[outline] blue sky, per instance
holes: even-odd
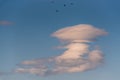
[[[58,46],[60,42],[54,38],[51,37],[51,34],[57,30],[64,27],[71,26],[79,24],[90,24],[95,26],[99,28],[105,29],[109,34],[105,37],[98,40],[97,42],[101,47],[101,48],[105,55],[105,62],[104,66],[101,67],[94,70],[89,71],[81,73],[64,74],[58,75],[54,75],[46,77],[41,77],[33,75],[27,74],[20,74],[6,75],[0,76],[0,80],[59,80],[63,79],[72,80],[108,80],[119,79],[120,69],[119,70],[120,65],[119,61],[120,61],[119,55],[120,50],[119,48],[120,42],[119,44],[120,38],[119,39],[120,29],[120,22],[119,24],[120,18],[120,9],[119,11],[120,4],[119,6],[120,1],[118,0],[53,0],[56,2],[53,4],[50,3],[51,0],[0,0],[0,21],[8,21],[12,24],[6,25],[0,25],[0,71],[3,72],[8,72],[16,68],[16,64],[20,63],[21,61],[39,58],[47,57],[60,54],[63,51],[59,50],[53,49],[53,47]],[[70,4],[72,1],[74,4],[72,7]],[[67,6],[65,7],[63,6],[64,2]],[[55,10],[59,10],[59,12],[55,12]]]

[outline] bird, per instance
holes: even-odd
[[[52,0],[51,3],[54,3],[54,1]]]
[[[74,5],[74,3],[70,3],[70,5]]]
[[[56,12],[59,12],[59,10],[56,10]]]
[[[64,7],[66,7],[66,4],[64,4]]]

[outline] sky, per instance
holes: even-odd
[[[52,0],[0,0],[0,57],[0,80],[62,80],[92,80],[118,80],[120,72],[120,65],[119,61],[120,61],[119,55],[120,49],[119,50],[120,41],[119,35],[120,33],[120,13],[119,6],[120,0],[53,0],[55,2],[51,2]],[[72,57],[65,56],[66,52],[64,51],[71,52],[69,53],[75,52],[73,48],[76,50],[80,49],[75,47],[81,47],[85,52],[88,46],[93,47],[97,44],[101,49],[94,49],[98,51],[102,51],[104,55],[99,55],[96,59],[100,58],[98,62],[92,63],[95,65],[91,68],[87,69],[81,71],[75,72],[69,71],[71,64],[75,63],[75,66],[77,61],[70,62],[68,65],[57,61],[61,61],[64,57],[66,64],[70,59],[77,60],[81,61],[80,57],[73,54]],[[31,73],[27,68],[31,67],[30,64],[33,68],[40,67],[39,69],[46,67],[45,65],[49,66],[50,71],[46,73],[41,74]],[[65,67],[67,66],[68,68],[65,72],[61,71],[53,72],[54,68]],[[82,27],[89,31],[84,32],[82,29]],[[99,66],[99,63],[104,60],[103,64]],[[32,59],[36,64],[31,64]],[[54,66],[50,65],[52,61]],[[85,53],[91,53],[91,51]],[[25,61],[29,61],[26,64]],[[83,65],[80,62],[79,65]],[[80,33],[79,30],[82,30]],[[62,48],[64,49],[57,49]],[[70,4],[73,3],[73,5]],[[66,6],[63,5],[66,4]],[[55,11],[58,10],[58,12]],[[85,48],[82,47],[85,46]],[[71,32],[72,29],[72,34]],[[89,60],[88,61],[89,64]]]

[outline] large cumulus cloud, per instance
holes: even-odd
[[[104,56],[102,51],[95,45],[91,46],[90,42],[94,42],[96,41],[98,37],[106,35],[108,33],[105,30],[97,28],[91,25],[86,24],[82,24],[78,25],[72,26],[64,28],[58,30],[52,34],[52,37],[55,37],[61,41],[64,42],[67,42],[67,44],[65,43],[63,46],[59,47],[65,49],[65,51],[59,55],[54,57],[40,59],[28,60],[24,61],[20,63],[18,68],[15,71],[18,73],[27,73],[34,74],[42,76],[51,75],[56,74],[69,73],[81,72],[89,70],[94,69],[100,66],[104,61]]]

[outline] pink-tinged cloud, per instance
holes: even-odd
[[[79,42],[88,42],[92,41],[98,37],[104,35],[106,35],[108,33],[104,31],[104,30],[96,28],[91,25],[83,24],[79,25],[77,25],[64,28],[57,31],[52,34],[52,36],[64,41]]]
[[[13,23],[9,21],[0,21],[0,25],[12,25]]]
[[[94,42],[101,36],[103,36],[107,34],[107,32],[106,31],[102,29],[96,28],[94,26],[86,24],[79,24],[81,25],[77,25],[64,28],[57,31],[52,34],[52,36],[57,38],[58,39],[63,42],[67,42],[67,44],[63,44],[65,45],[60,47],[61,49],[66,49],[64,52],[57,56],[45,59],[40,59],[28,60],[24,61],[19,64],[19,68],[16,69],[15,72],[20,73],[28,73],[43,76],[57,74],[68,73],[83,72],[85,71],[94,69],[102,65],[104,61],[104,57],[103,52],[97,47],[96,49],[96,45],[93,46],[89,43]]]

